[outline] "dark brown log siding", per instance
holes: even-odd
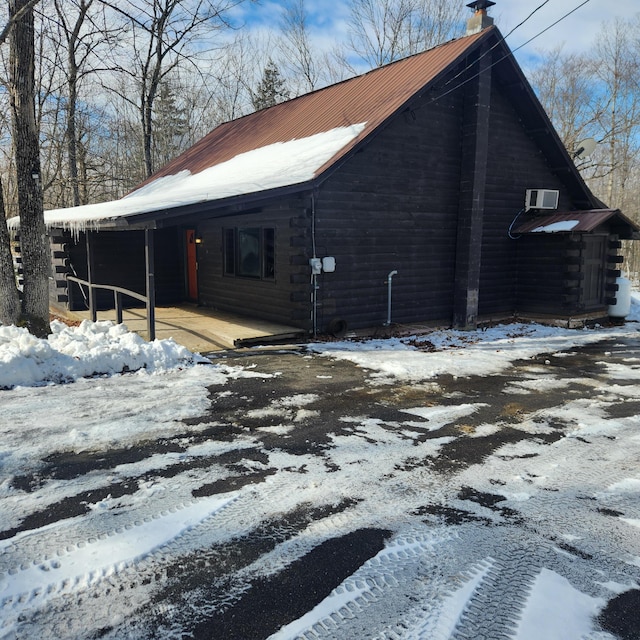
[[[618,252],[620,244],[615,235],[611,235],[606,225],[592,234],[573,234],[569,233],[547,234],[529,234],[519,239],[518,274],[518,313],[555,314],[561,317],[601,311],[606,316],[606,306],[615,303],[617,289],[616,278],[621,275],[620,267],[623,259]],[[592,278],[597,279],[602,295],[594,295]],[[593,258],[599,251],[593,252],[595,245],[602,248],[602,260]]]
[[[387,320],[387,275],[393,270],[399,270],[393,280],[392,299],[392,322],[407,322],[434,320],[449,322],[452,310],[459,180],[460,124],[459,98],[452,94],[431,105],[426,98],[413,109],[402,114],[361,152],[352,158],[321,187],[316,203],[317,252],[319,256],[335,256],[337,271],[320,276],[318,324],[323,331],[333,319],[347,319],[350,328],[378,326]]]
[[[546,238],[533,233],[522,237],[518,241],[518,288],[517,311],[523,314],[532,313],[565,315],[576,311],[578,297],[567,291],[566,281],[570,273],[580,271],[577,261],[577,252],[569,241],[569,234],[546,234]],[[567,263],[567,256],[576,259],[573,265]]]
[[[517,256],[520,240],[511,240],[508,235],[508,229],[516,216],[524,206],[526,188],[558,189],[560,193],[560,207],[566,209],[574,208],[560,179],[553,174],[533,137],[526,133],[513,105],[505,97],[498,84],[494,80],[491,107],[487,180],[486,188],[479,303],[479,316],[503,315],[513,313],[517,305]],[[521,267],[535,270],[535,256],[524,250],[528,257],[521,263]],[[545,245],[545,239],[538,238],[538,245]],[[551,246],[555,248],[555,241],[548,238]],[[528,280],[532,274],[526,273],[522,276]],[[549,135],[543,132],[539,135]]]
[[[52,270],[49,281],[49,298],[54,308],[57,306],[63,308],[68,307],[69,297],[66,276],[70,272],[68,252],[72,242],[71,236],[68,231],[58,230],[54,230],[49,237],[51,256],[51,262]]]
[[[203,242],[198,249],[198,272],[200,303],[213,308],[261,318],[294,326],[309,329],[311,320],[311,295],[309,259],[311,255],[310,216],[310,198],[291,197],[252,213],[213,219],[198,225],[198,232],[203,236]],[[275,280],[263,280],[224,275],[223,229],[237,227],[271,227],[275,229]]]

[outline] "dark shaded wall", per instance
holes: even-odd
[[[392,300],[392,322],[407,322],[431,320],[449,322],[452,311],[460,164],[461,104],[459,96],[451,95],[431,105],[428,97],[400,115],[369,144],[347,162],[322,186],[316,199],[317,255],[336,257],[336,271],[319,276],[319,329],[325,329],[333,319],[345,319],[351,328],[381,325],[386,321],[388,295],[387,276],[393,269],[399,272],[393,279]]]
[[[311,254],[310,198],[301,196],[291,196],[240,215],[228,215],[199,223],[197,229],[203,240],[202,244],[198,246],[198,271],[199,303],[205,306],[264,319],[306,329],[311,327],[311,297],[309,258]],[[272,281],[224,274],[224,230],[239,227],[254,227],[271,228],[275,229],[274,268],[275,276]]]
[[[621,275],[620,265],[623,259],[619,254],[620,242],[607,226],[603,225],[592,234],[581,233],[529,234],[519,238],[518,269],[518,290],[517,307],[518,313],[528,314],[554,315],[565,317],[601,311],[605,316],[608,305],[614,303],[617,290],[616,278]]]
[[[144,232],[136,229],[131,231],[113,231],[89,232],[93,259],[93,283],[122,287],[144,295],[145,291],[145,257]],[[179,302],[185,297],[184,249],[181,243],[180,229],[176,228],[154,230],[155,238],[155,270],[156,300],[157,304],[169,304]],[[87,256],[85,235],[83,232],[75,242],[67,236],[68,258],[67,273],[87,280]],[[86,299],[78,285],[72,283],[67,293],[69,310],[87,309]],[[108,309],[114,306],[113,292],[99,290],[97,294],[97,309]],[[139,306],[143,303],[131,298],[127,298],[122,301],[127,306]]]
[[[552,171],[534,139],[527,134],[513,104],[505,98],[498,82],[494,79],[491,100],[488,161],[482,246],[482,262],[480,278],[479,315],[487,317],[514,313],[518,304],[518,294],[517,289],[519,240],[513,240],[508,236],[509,227],[524,207],[526,189],[535,188],[556,189],[560,191],[559,209],[570,210],[575,208],[561,180]],[[552,238],[536,238],[543,254],[550,255],[555,251],[556,241]],[[525,265],[534,272],[525,274],[526,279],[543,277],[542,272],[538,274],[530,254]]]

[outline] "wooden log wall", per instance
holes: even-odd
[[[347,162],[322,186],[316,200],[317,252],[319,256],[333,256],[336,260],[336,271],[319,276],[319,328],[324,331],[334,319],[347,319],[350,328],[380,326],[387,320],[387,275],[397,269],[392,288],[392,322],[451,321],[456,245],[456,225],[460,171],[460,98],[452,94],[432,104],[430,94],[412,109],[401,114],[366,147]]]
[[[519,269],[533,270],[522,274],[523,281],[528,283],[536,274],[535,254],[525,247],[522,262],[517,261],[522,239],[512,240],[508,234],[509,227],[524,206],[526,188],[556,189],[560,191],[559,209],[570,210],[574,208],[566,189],[558,176],[553,173],[537,144],[532,133],[527,133],[512,104],[505,96],[498,81],[494,78],[490,122],[490,135],[486,186],[479,307],[479,314],[485,318],[514,313],[521,297],[518,290]],[[536,239],[543,263],[548,266],[547,262],[557,249],[555,239],[546,237]],[[549,135],[544,132],[535,135]],[[544,247],[548,240],[550,247]],[[559,262],[557,269],[563,268]],[[555,259],[561,259],[561,253]]]
[[[599,312],[605,317],[609,304],[615,304],[618,287],[615,279],[621,275],[620,267],[624,257],[619,254],[621,243],[614,235],[609,235],[605,226],[598,234],[544,234],[549,237],[539,237],[543,234],[529,234],[521,238],[519,255],[517,312],[523,314],[532,313],[549,315],[568,316]]]
[[[256,317],[306,329],[311,328],[311,288],[309,259],[312,255],[311,228],[311,199],[304,196],[292,196],[256,209],[251,212],[211,219],[198,225],[198,233],[204,241],[198,247],[198,275],[200,303],[208,307]],[[271,280],[228,275],[224,274],[224,229],[251,227],[271,228],[275,229],[275,278]]]
[[[70,232],[60,229],[52,229],[49,235],[49,240],[51,255],[52,272],[49,281],[49,295],[50,301],[54,307],[68,308],[69,298],[68,283],[66,279],[66,275],[71,273],[69,257],[69,248],[72,241]]]
[[[93,259],[93,281],[98,284],[113,285],[123,287],[144,295],[145,283],[144,232],[139,230],[130,231],[113,231],[91,232],[90,242]],[[154,230],[156,247],[155,279],[156,283],[156,304],[172,304],[184,300],[185,290],[184,255],[179,227]],[[83,279],[87,279],[87,258],[85,234],[81,234],[77,242],[73,242],[66,236],[67,269],[69,273]],[[83,310],[87,308],[86,290],[83,294],[78,285],[72,283],[67,292],[68,299],[67,303],[70,310]],[[101,310],[110,309],[115,306],[112,292],[97,290],[97,308]],[[136,307],[142,305],[140,301],[125,296],[122,303],[126,307]]]

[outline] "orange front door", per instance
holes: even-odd
[[[189,228],[186,232],[186,255],[187,277],[187,287],[188,299],[192,301],[198,301],[197,265],[196,236],[195,230]]]

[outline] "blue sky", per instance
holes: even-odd
[[[521,50],[525,56],[541,49],[550,49],[562,43],[566,52],[588,52],[595,44],[604,22],[612,21],[617,18],[629,19],[640,15],[640,0],[591,0]],[[545,29],[581,4],[585,0],[551,0],[507,39],[512,50],[516,48]],[[544,0],[535,0],[531,2],[523,0],[498,0],[495,6],[490,11],[502,33],[506,34],[529,15]]]
[[[516,55],[522,64],[539,49],[550,49],[563,42],[565,52],[586,52],[594,45],[603,23],[619,17],[627,19],[640,15],[640,0],[588,0],[586,4],[545,33],[521,49]],[[304,0],[311,19],[310,24],[316,42],[328,45],[333,41],[345,39],[341,36],[345,33],[348,14],[348,0]],[[509,46],[515,49],[582,4],[585,0],[550,0],[507,39]],[[543,4],[544,0],[496,0],[496,5],[489,10],[501,32],[506,34],[523,20],[537,7]],[[284,3],[277,0],[260,0],[256,3],[244,3],[241,9],[249,26],[276,27]],[[461,0],[463,6],[471,0]],[[472,12],[465,8],[470,16]]]

